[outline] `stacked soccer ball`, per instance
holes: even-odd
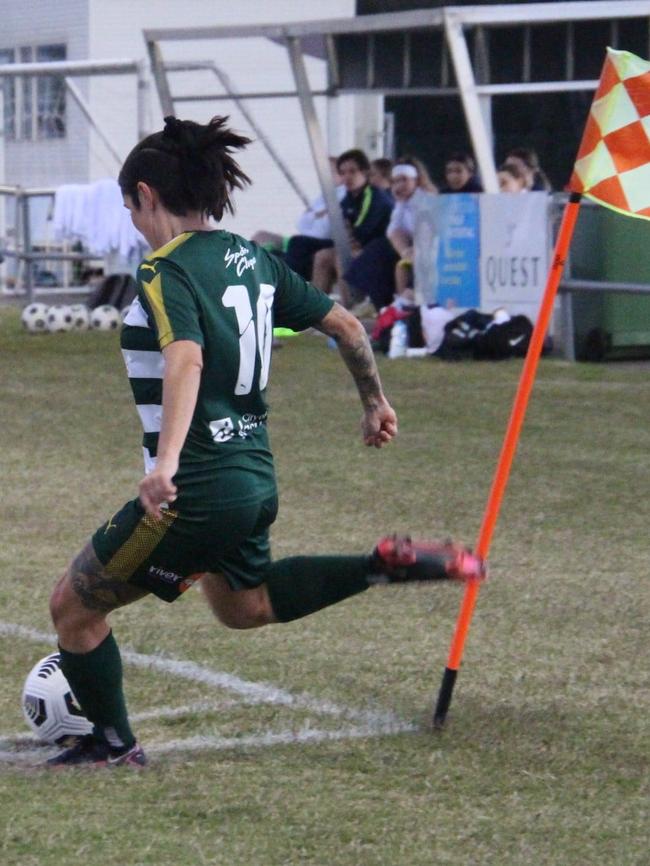
[[[107,304],[99,306],[91,310],[84,304],[63,305],[59,304],[49,306],[43,303],[31,303],[24,308],[21,317],[22,324],[29,333],[51,333],[91,329],[103,331],[109,331],[117,329],[123,321],[123,314],[115,307]]]

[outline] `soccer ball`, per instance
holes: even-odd
[[[93,727],[78,705],[60,666],[60,654],[55,652],[40,660],[29,673],[25,682],[22,697],[23,714],[28,725],[38,738],[45,742],[59,745],[65,742],[68,737],[85,735],[91,732]]]
[[[47,323],[48,305],[41,303],[33,303],[26,306],[23,310],[21,316],[21,321],[25,329],[30,333],[45,333],[47,330]]]
[[[84,304],[78,303],[80,304],[73,304],[70,309],[73,319],[73,330],[87,330],[90,326],[90,312],[87,306]]]
[[[118,309],[112,305],[104,304],[93,309],[90,318],[91,327],[94,329],[108,331],[117,329],[121,325],[122,321],[120,313]]]
[[[64,305],[54,305],[49,307],[47,314],[47,329],[50,333],[70,331],[73,327],[73,317],[70,306]]]

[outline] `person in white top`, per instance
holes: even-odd
[[[324,197],[322,194],[315,198],[300,216],[296,223],[296,234],[320,240],[331,240],[330,220]],[[290,238],[268,230],[259,230],[250,239],[272,252],[285,252]],[[347,192],[341,181],[336,164],[336,157],[330,157],[329,161],[339,203]]]
[[[331,233],[330,220],[324,196],[321,193],[310,205],[299,218],[296,224],[298,234],[322,240],[331,239]],[[338,183],[335,188],[336,195],[339,202],[342,200],[346,192],[345,185]]]
[[[415,227],[416,212],[428,198],[435,194],[435,188],[431,182],[422,164],[410,157],[406,157],[399,160],[393,168],[391,190],[396,202],[387,231],[387,237],[399,257],[395,270],[395,294],[400,295],[407,289],[412,287],[413,266],[413,242]]]

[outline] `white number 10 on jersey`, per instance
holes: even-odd
[[[253,385],[256,357],[259,351],[261,366],[259,384],[259,389],[263,390],[267,386],[270,364],[273,334],[272,333],[272,309],[275,287],[262,282],[256,306],[256,329],[248,291],[245,285],[232,285],[227,287],[223,295],[222,301],[225,307],[234,309],[238,324],[240,361],[236,385],[234,391],[235,395],[245,395],[250,393]]]

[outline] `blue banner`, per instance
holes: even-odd
[[[441,194],[437,200],[438,213],[439,239],[437,254],[437,302],[443,305],[451,303],[458,307],[478,308],[480,304],[479,262],[480,244],[479,219],[479,196],[472,194]]]

